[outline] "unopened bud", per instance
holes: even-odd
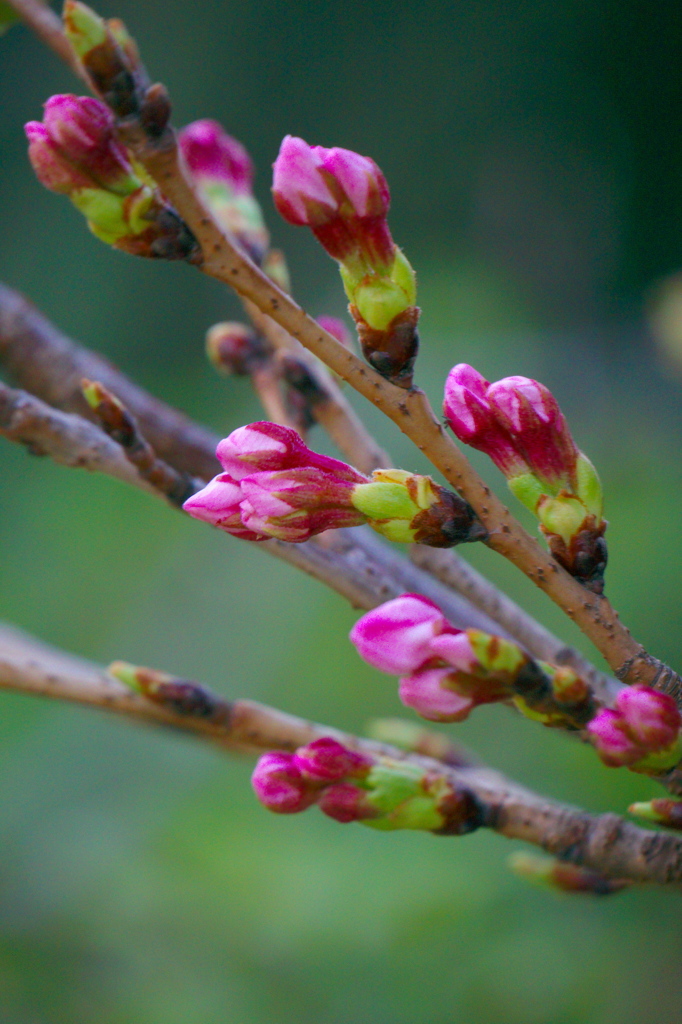
[[[248,153],[241,143],[226,133],[218,122],[209,118],[191,123],[179,132],[178,141],[189,170],[203,199],[219,223],[236,238],[257,263],[261,261],[267,248],[269,239],[260,208],[252,193],[253,167]]]
[[[221,374],[245,376],[252,374],[256,368],[264,363],[269,358],[269,351],[263,339],[250,326],[237,322],[221,322],[210,328],[206,337],[206,351],[209,359],[213,365]]]
[[[267,809],[276,813],[297,813],[306,809],[316,801],[317,793],[306,781],[296,763],[294,755],[276,751],[261,756],[252,775],[252,784],[257,797]]]
[[[657,798],[647,802],[640,802],[630,805],[628,809],[630,813],[642,819],[656,823],[675,830],[682,830],[682,801],[665,798]]]
[[[511,855],[508,862],[512,870],[520,876],[532,882],[564,893],[606,896],[622,890],[633,884],[630,880],[609,878],[584,867],[520,851]]]
[[[393,242],[386,219],[390,198],[386,180],[374,161],[348,150],[337,148],[311,147],[301,139],[287,136],[283,142],[274,169],[273,193],[277,210],[292,224],[308,226],[330,255],[339,262],[343,283],[358,330],[365,356],[377,371],[397,385],[410,388],[418,343],[416,327],[419,311],[416,306],[416,283],[414,271],[404,255]]]

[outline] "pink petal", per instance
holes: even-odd
[[[434,603],[419,595],[404,594],[369,612],[358,621],[350,632],[350,639],[363,659],[380,670],[397,675],[412,672],[432,657],[431,646],[433,638],[449,626],[441,611]]]
[[[399,692],[400,699],[404,705],[413,709],[422,717],[431,721],[450,722],[465,720],[475,705],[472,698],[460,694],[446,685],[452,675],[451,669],[433,669],[424,669],[409,676],[401,678]]]

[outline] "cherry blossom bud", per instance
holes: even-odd
[[[491,384],[468,364],[458,364],[449,374],[445,388],[444,411],[448,423],[460,440],[487,453],[506,476],[511,490],[538,518],[554,557],[566,570],[595,592],[602,593],[607,551],[603,535],[607,524],[602,517],[602,490],[596,471],[585,455],[577,449],[556,400],[545,386],[526,377],[512,376]]]
[[[382,671],[398,675],[413,672],[433,657],[431,646],[434,638],[445,631],[455,632],[435,603],[417,594],[407,593],[385,603],[361,617],[350,631],[350,638],[363,660]]]
[[[206,337],[206,350],[209,360],[221,374],[228,375],[249,376],[269,358],[269,351],[263,340],[251,327],[239,322],[221,322],[210,328]]]
[[[238,141],[227,134],[219,123],[209,118],[190,123],[179,132],[178,141],[190,173],[202,197],[220,224],[233,234],[247,251],[258,263],[263,259],[269,240],[260,208],[252,193],[253,167],[247,151]]]
[[[306,782],[292,754],[275,751],[261,756],[252,775],[252,784],[257,797],[267,809],[277,813],[296,813],[304,810],[313,804],[317,796],[317,791]]]
[[[487,534],[465,501],[426,478],[397,470],[376,470],[369,479],[341,461],[312,452],[293,429],[263,421],[240,428],[218,444],[217,455],[226,472],[192,497],[183,507],[192,515],[231,532],[238,530],[235,511],[238,505],[241,525],[253,534],[299,543],[324,530],[367,524],[390,539],[405,542],[415,541],[442,547],[483,538]],[[219,505],[222,492],[227,500],[224,509]],[[237,483],[239,495],[231,486]]]
[[[25,127],[29,143],[29,157],[40,182],[51,190],[68,195],[74,205],[86,218],[91,231],[103,241],[133,254],[171,259],[190,259],[196,248],[194,237],[177,215],[164,201],[156,188],[140,178],[132,165],[127,152],[115,139],[113,116],[105,105],[96,99],[59,94],[47,100],[43,122],[29,122]]]
[[[680,740],[681,717],[673,698],[649,687],[637,685],[620,690],[613,709],[601,709],[587,725],[587,731],[602,761],[609,766],[629,766],[636,770],[656,772],[671,767],[677,763],[682,755]]]
[[[609,878],[584,867],[553,859],[520,851],[509,857],[509,865],[516,874],[534,883],[548,887],[564,893],[577,894],[589,894],[597,896],[606,896],[622,890],[633,884],[630,880]]]
[[[622,716],[614,709],[605,708],[600,710],[588,725],[587,730],[593,742],[602,761],[609,766],[616,767],[631,764],[641,759],[642,755],[640,746],[625,732]]]
[[[561,489],[577,492],[577,464],[578,452],[555,398],[544,385],[523,376],[512,376],[491,384],[487,390],[487,397],[493,416],[510,437],[532,472],[553,493]]]
[[[630,805],[628,809],[630,813],[645,820],[651,821],[671,829],[682,830],[682,801],[665,798],[657,798],[647,802],[640,802]]]
[[[341,148],[311,147],[301,139],[287,135],[274,166],[273,194],[278,211],[291,224],[309,226],[326,251],[339,263],[344,286],[358,330],[365,356],[378,372],[400,386],[410,388],[418,346],[415,274],[408,261],[393,241],[386,219],[390,199],[387,182],[372,159]]]
[[[366,776],[374,762],[371,758],[349,749],[330,737],[323,737],[297,750],[295,756],[297,766],[306,778],[314,782],[324,784],[339,781],[346,778],[362,778]]]
[[[242,521],[247,528],[290,543],[300,543],[325,530],[363,525],[366,519],[353,505],[350,498],[356,485],[344,467],[341,472],[323,471],[316,467],[295,468],[274,472],[261,472],[240,481],[243,498],[241,508]]]
[[[487,397],[487,392],[490,385],[474,368],[467,364],[457,364],[449,373],[446,381],[443,410],[448,424],[460,441],[486,453],[507,477],[531,471],[518,453],[507,433],[497,421]]]
[[[381,670],[402,676],[399,691],[401,701],[428,720],[445,722],[465,720],[476,705],[508,699],[517,687],[525,693],[524,683],[531,667],[538,674],[547,689],[549,682],[535,664],[513,643],[477,630],[461,631],[450,625],[438,607],[427,599],[415,594],[405,594],[369,612],[358,621],[351,631],[350,638],[363,659]]]
[[[616,699],[616,708],[622,717],[629,732],[635,740],[653,751],[657,749],[668,747],[676,742],[682,723],[682,718],[673,698],[648,686],[634,685],[620,690]]]

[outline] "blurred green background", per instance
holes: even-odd
[[[678,4],[603,0],[461,0],[427,3],[204,2],[108,0],[98,10],[127,20],[152,72],[172,90],[176,123],[215,116],[250,148],[258,167],[257,191],[292,268],[296,295],[312,313],[344,314],[336,269],[306,233],[278,222],[269,199],[269,168],[285,132],[371,154],[392,184],[392,231],[418,270],[423,314],[419,379],[439,404],[443,378],[453,362],[469,360],[490,378],[523,372],[551,386],[604,480],[610,525],[608,591],[637,638],[679,667],[682,470],[680,388],[673,362],[660,356],[643,318],[651,286],[682,264],[682,9]],[[642,890],[601,901],[537,891],[507,872],[508,841],[485,832],[460,840],[341,827],[315,812],[280,819],[259,808],[248,786],[250,765],[226,759],[188,739],[153,732],[75,708],[3,694],[0,701],[0,1021],[4,1024],[553,1024],[653,1024],[682,1021],[678,895]],[[203,680],[225,694],[248,696],[355,731],[371,716],[398,713],[394,681],[362,665],[345,637],[356,616],[338,597],[248,545],[217,533],[107,479],[55,467],[5,443],[0,446],[0,614],[51,641],[100,661],[123,658]],[[64,330],[111,358],[155,392],[223,433],[260,415],[245,382],[215,378],[203,357],[203,332],[218,319],[238,315],[238,304],[218,285],[186,267],[138,262],[95,241],[69,203],[37,186],[26,160],[22,126],[52,93],[79,89],[67,71],[19,26],[0,41],[0,278],[25,292]],[[618,810],[654,792],[647,780],[599,767],[590,751],[492,707],[450,731],[500,768],[553,795],[598,810]],[[576,643],[581,639],[538,591],[486,549],[465,553],[546,623]],[[399,465],[422,467],[402,438],[371,411],[366,415]],[[501,477],[476,459],[500,494]]]

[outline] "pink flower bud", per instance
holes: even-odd
[[[214,181],[226,185],[236,194],[250,194],[252,190],[253,168],[249,155],[241,143],[226,133],[217,120],[203,119],[190,123],[179,132],[178,139],[183,155],[193,176],[203,183]]]
[[[295,756],[296,765],[307,779],[322,784],[339,781],[348,777],[364,777],[371,768],[373,763],[372,759],[349,749],[330,737],[323,737],[297,750]]]
[[[620,715],[629,735],[644,748],[647,753],[671,746],[677,739],[682,723],[682,718],[675,702],[670,696],[643,685],[634,685],[619,691],[616,701],[616,710]]]
[[[356,482],[365,482],[365,478],[340,461],[318,454],[306,446],[295,430],[266,421],[259,421],[237,429],[219,443],[216,453],[226,472],[237,480],[260,472],[285,470],[312,466],[333,473],[345,473]]]
[[[512,476],[529,471],[504,428],[498,423],[487,396],[490,385],[474,368],[467,364],[458,364],[450,372],[446,381],[443,410],[449,426],[462,442],[486,453],[506,476]]]
[[[274,751],[261,756],[252,775],[252,784],[257,797],[266,808],[277,813],[296,813],[304,810],[315,802],[316,790],[310,787],[303,777],[295,761],[294,755],[282,752]]]
[[[267,539],[265,535],[246,528],[242,522],[240,505],[243,497],[240,485],[227,474],[223,473],[218,475],[201,490],[185,501],[183,508],[189,515],[221,529],[241,539],[256,541]]]
[[[624,721],[618,711],[612,709],[604,708],[588,723],[587,730],[595,746],[600,757],[605,764],[615,767],[632,764],[641,759],[644,755],[641,748],[623,729]]]
[[[348,783],[338,783],[323,790],[318,800],[318,806],[328,816],[341,823],[349,823],[377,817],[378,813],[367,801],[366,792]]]
[[[36,173],[43,184],[52,190],[67,193],[79,188],[98,187],[124,195],[130,193],[139,183],[133,181],[133,171],[125,150],[115,139],[113,116],[105,105],[96,99],[67,94],[53,96],[46,103],[43,123],[29,122],[25,128],[29,141],[29,157]]]
[[[388,211],[390,197],[385,178],[373,160],[342,148],[311,147],[300,138],[286,136],[274,166],[273,193],[276,207],[285,220],[293,224],[309,226],[332,257],[342,262],[353,256],[359,256],[377,272],[386,272],[393,263],[396,250],[385,219]]]
[[[29,142],[28,156],[32,166],[40,183],[51,191],[67,195],[77,189],[92,187],[92,179],[66,160],[50,137],[42,122],[32,121],[25,124],[25,132]]]
[[[350,638],[363,660],[384,672],[398,675],[413,672],[434,656],[432,650],[433,639],[441,633],[453,630],[438,607],[431,601],[417,594],[404,594],[365,614],[351,630]]]
[[[555,489],[563,487],[575,489],[578,452],[555,398],[544,385],[523,376],[510,376],[490,385],[487,391],[487,399],[493,415],[499,424],[512,439],[517,450],[528,464],[535,475]]]
[[[413,709],[422,717],[430,721],[445,722],[456,722],[466,719],[476,704],[472,696],[465,695],[451,687],[456,680],[456,675],[450,668],[425,668],[400,679],[399,693],[400,699],[404,705]]]
[[[351,496],[357,482],[364,482],[364,478],[349,480],[346,466],[343,473],[325,472],[314,467],[305,467],[271,472],[261,472],[241,480],[243,499],[241,507],[242,521],[247,528],[292,543],[300,543],[325,530],[362,525],[367,519],[351,504]]]

